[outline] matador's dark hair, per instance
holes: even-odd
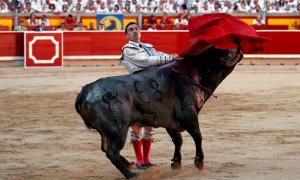
[[[127,29],[130,25],[135,24],[139,27],[137,23],[135,22],[130,22],[126,25],[125,30],[125,34],[127,34]]]

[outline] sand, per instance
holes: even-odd
[[[200,171],[193,165],[195,150],[193,139],[185,132],[182,133],[184,142],[182,149],[182,170],[171,170],[170,163],[174,148],[170,138],[162,127],[155,130],[155,141],[152,148],[151,159],[155,166],[146,170],[132,170],[139,173],[138,179],[266,179],[300,179],[300,65],[239,65],[219,87],[214,93],[218,98],[210,98],[199,115],[200,127],[203,134],[203,148],[205,156],[205,169]],[[104,63],[100,66],[82,67],[72,67],[40,69],[42,68],[26,69],[19,67],[0,67],[0,179],[121,179],[125,179],[121,173],[113,166],[100,149],[100,137],[97,133],[87,130],[80,116],[75,112],[74,105],[75,98],[83,85],[102,77],[119,75],[128,73],[124,68],[113,63]],[[126,145],[121,153],[131,161],[135,160],[132,146],[127,138]]]

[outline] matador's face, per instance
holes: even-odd
[[[127,27],[127,35],[126,35],[129,41],[131,41],[139,43],[140,41],[141,34],[138,25],[134,24],[133,24]]]

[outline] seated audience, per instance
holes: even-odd
[[[255,25],[265,25],[265,24],[264,20],[263,20],[261,15],[259,13],[253,21],[252,24]]]
[[[46,31],[45,26],[45,24],[44,23],[40,23],[42,24],[38,27],[34,29],[34,31],[38,31],[41,32]]]
[[[50,26],[49,20],[47,19],[46,15],[42,15],[40,21],[39,19],[39,24],[40,26],[43,22],[45,26]]]
[[[28,28],[24,27],[24,21],[22,20],[20,20],[18,26],[17,26],[13,29],[16,31],[27,31],[27,29]]]
[[[72,29],[74,30],[72,31],[83,31],[87,30],[83,27],[82,22],[78,22],[76,27]]]
[[[67,31],[69,30],[65,29],[65,23],[61,23],[60,27],[57,29],[55,30],[58,31]]]

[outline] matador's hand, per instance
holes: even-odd
[[[178,61],[183,60],[183,57],[178,56],[178,54],[174,54],[173,56],[172,54],[172,60],[174,61]]]

